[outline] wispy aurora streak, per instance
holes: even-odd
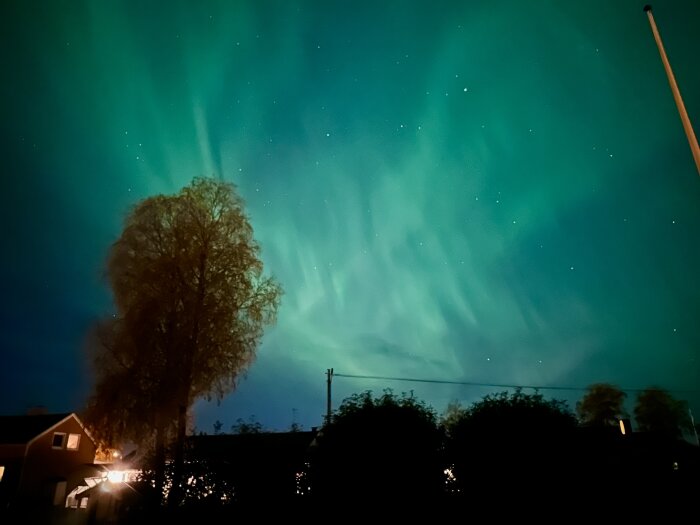
[[[700,376],[699,188],[647,24],[636,2],[589,2],[584,6],[504,1],[444,4],[391,2],[209,2],[143,6],[136,2],[77,3],[38,15],[16,6],[10,38],[16,84],[3,88],[8,114],[2,129],[17,170],[15,196],[30,179],[49,203],[32,207],[40,216],[13,226],[12,240],[32,224],[38,243],[18,248],[16,258],[4,263],[15,276],[6,296],[21,295],[21,283],[37,284],[39,276],[18,270],[42,252],[50,294],[36,313],[29,304],[2,317],[62,314],[45,326],[70,325],[44,365],[73,373],[85,327],[110,304],[95,278],[127,208],[152,193],[173,192],[197,175],[216,175],[235,182],[244,196],[266,264],[286,288],[278,324],[268,335],[247,381],[219,407],[200,406],[200,428],[255,413],[268,426],[287,426],[296,407],[300,423],[317,424],[323,411],[323,371],[329,366],[346,373],[439,378],[481,382],[584,385],[597,380],[633,386],[693,387]],[[692,53],[700,7],[681,1],[655,6],[689,111],[700,114],[700,80]],[[454,396],[469,401],[486,391],[406,384],[440,409]],[[10,330],[6,345],[19,355],[23,346],[51,349],[52,341],[27,341]],[[377,383],[337,381],[336,400],[353,391],[386,386]],[[54,240],[76,229],[71,258]],[[24,200],[8,200],[21,217]]]

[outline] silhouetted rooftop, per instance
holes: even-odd
[[[0,444],[25,444],[51,427],[66,418],[71,413],[62,413],[60,414],[24,415],[20,416],[0,416]]]

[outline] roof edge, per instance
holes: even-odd
[[[81,428],[88,436],[95,445],[94,440],[84,425],[75,412],[71,412],[62,419],[43,431],[38,434],[28,441],[25,445],[27,449],[37,440],[41,437],[52,431],[60,425],[67,421],[68,419],[73,418],[77,421]]]

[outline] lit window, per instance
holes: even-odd
[[[0,481],[2,481],[5,469],[5,466],[0,466]]]
[[[80,434],[69,434],[68,436],[66,448],[69,450],[78,450],[79,446],[80,438]]]
[[[80,508],[87,508],[88,504],[88,499],[87,497],[80,499]]]
[[[54,433],[53,438],[52,444],[52,448],[60,449],[64,448],[66,438],[66,434],[64,433]]]

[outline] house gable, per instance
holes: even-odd
[[[80,442],[83,435],[92,442],[93,449],[95,446],[95,442],[83,423],[80,420],[75,413],[71,413],[31,439],[27,444],[28,449],[34,442],[41,440],[47,435],[52,435],[52,448],[67,448],[68,442],[71,435],[81,435]],[[62,434],[66,435],[66,439],[61,447],[54,446],[53,439],[54,434]],[[79,450],[79,444],[77,448],[72,447],[68,450]],[[72,430],[72,432],[64,432],[67,430]],[[77,423],[77,427],[72,422]],[[92,460],[94,460],[94,454]]]
[[[15,487],[0,499],[6,499],[13,494],[27,504],[50,505],[61,499],[65,499],[65,491],[80,483],[88,471],[92,472],[96,449],[95,443],[78,417],[73,413],[67,414],[0,418],[0,428],[7,428],[8,423],[15,423],[18,427],[8,430],[4,437],[0,435],[0,464],[7,463],[8,489],[10,484]],[[1,444],[7,442],[25,441],[18,444]],[[28,438],[30,430],[34,435]],[[39,423],[43,423],[43,428],[39,428]]]

